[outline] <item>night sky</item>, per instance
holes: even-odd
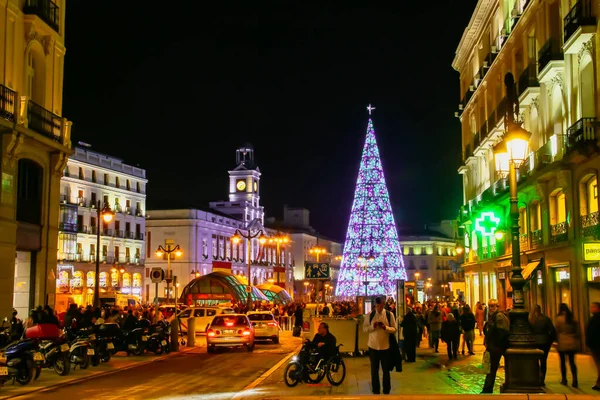
[[[73,140],[92,144],[92,148],[146,169],[149,178],[147,209],[195,206],[208,207],[208,202],[228,199],[228,170],[235,167],[235,148],[247,142],[253,144],[261,173],[261,201],[268,216],[281,217],[284,204],[311,209],[311,223],[320,233],[342,240],[345,236],[367,123],[367,103],[374,104],[373,120],[396,221],[400,226],[415,226],[454,217],[462,201],[461,179],[456,171],[460,164],[460,123],[454,116],[460,98],[457,72],[450,67],[457,46],[477,0],[413,1],[238,1],[208,2],[192,1],[165,3],[126,1],[112,2],[68,1],[67,6],[65,85],[63,115],[73,122]]]

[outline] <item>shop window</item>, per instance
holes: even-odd
[[[124,273],[122,277],[123,284],[121,285],[125,288],[130,288],[131,286],[131,275],[128,273]]]
[[[600,302],[600,268],[598,263],[593,264],[587,266],[588,293],[589,299],[589,303]]]
[[[114,287],[118,287],[119,285],[119,272],[117,271],[113,271],[111,274],[111,286]]]
[[[133,276],[133,287],[141,287],[142,285],[142,275],[139,273],[134,273]]]
[[[76,271],[73,273],[73,277],[71,281],[71,287],[76,288],[81,288],[83,285],[83,272],[81,271]]]
[[[557,302],[556,307],[557,311],[560,303],[566,303],[570,308],[572,307],[571,300],[570,273],[570,268],[567,266],[561,267],[554,268],[555,290],[555,298]]]
[[[106,288],[107,286],[107,280],[108,274],[105,272],[101,272],[100,275],[99,279],[100,283],[100,287],[102,288]]]

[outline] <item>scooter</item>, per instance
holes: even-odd
[[[9,345],[0,352],[0,384],[3,384],[9,380],[17,381],[20,385],[25,385],[29,384],[34,376],[37,378],[41,370],[36,364],[35,359],[40,360],[41,354],[36,351],[37,345],[33,339],[23,339]]]
[[[37,340],[38,351],[43,355],[43,361],[39,363],[42,368],[52,368],[58,375],[63,376],[67,375],[70,371],[71,364],[70,359],[70,346],[65,337],[63,336],[59,338],[48,340]],[[36,373],[35,380],[39,375],[39,369]]]
[[[70,357],[70,363],[83,369],[87,369],[90,363],[90,359],[95,353],[90,340],[90,332],[86,329],[82,329],[75,333],[69,329],[65,329],[70,345],[69,353]]]

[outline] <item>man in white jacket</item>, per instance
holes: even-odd
[[[396,322],[394,316],[391,312],[384,310],[384,300],[378,296],[375,301],[375,310],[365,317],[363,327],[364,332],[369,332],[368,342],[371,371],[372,388],[373,394],[380,394],[379,366],[380,364],[383,371],[383,394],[389,394],[391,389],[390,374],[389,335],[396,333]]]

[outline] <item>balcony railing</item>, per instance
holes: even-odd
[[[0,85],[0,117],[9,121],[14,122],[15,118],[15,110],[16,92],[6,87],[7,86]]]
[[[143,216],[143,212],[142,209],[138,208],[137,208],[135,212],[135,215],[138,216]]]
[[[123,238],[124,237],[124,233],[123,230],[117,230],[116,229],[115,234],[116,232],[115,237],[119,238]]]
[[[567,42],[570,37],[576,32],[579,27],[589,25],[596,26],[596,20],[592,13],[592,0],[579,0],[564,19],[564,41]]]
[[[106,229],[102,231],[102,236],[104,236],[113,237],[114,235],[114,231],[111,229]]]
[[[77,253],[61,253],[58,258],[59,260],[70,261],[81,261],[82,255]]]
[[[599,213],[597,211],[586,215],[582,215],[581,218],[582,236],[585,237],[594,236],[592,237],[597,237],[600,230],[600,222]]]
[[[523,250],[528,250],[529,248],[528,234],[520,234],[519,237],[520,245],[520,249]]]
[[[567,223],[566,221],[551,225],[551,243],[556,243],[566,241],[568,240],[568,228]]]
[[[30,100],[29,99],[27,110],[28,127],[33,130],[55,141],[60,142],[61,138],[62,124],[62,118]]]
[[[132,208],[130,206],[126,206],[125,208],[125,212],[127,215],[131,215],[132,211]]]
[[[115,204],[113,208],[113,211],[116,212],[122,213],[123,211],[123,210],[120,204]]]
[[[557,60],[563,60],[564,56],[562,50],[562,48],[559,41],[551,38],[543,45],[538,54],[538,71],[542,71],[546,67],[550,61]]]
[[[595,128],[596,122],[596,118],[582,118],[574,123],[567,131],[567,147],[570,149],[575,147],[586,142],[595,142],[596,140]]]
[[[470,157],[472,156],[472,149],[470,144],[466,145],[465,147],[463,161],[465,161]]]
[[[25,0],[25,4],[23,10],[24,14],[33,14],[38,16],[44,21],[53,29],[57,32],[59,31],[59,7],[53,2],[49,0]]]
[[[537,79],[537,74],[536,67],[535,63],[530,63],[528,67],[522,72],[519,78],[518,87],[518,96],[521,96],[527,88],[535,87],[539,87],[539,83]]]
[[[77,226],[77,232],[80,233],[87,234],[88,232],[88,227],[84,225],[81,225]]]
[[[89,233],[95,235],[97,235],[98,230],[97,226],[91,226],[88,232]]]
[[[135,233],[131,231],[126,231],[125,234],[125,238],[130,239],[134,239],[135,237]]]
[[[135,238],[137,240],[144,240],[144,234],[142,233],[136,233]]]
[[[77,204],[81,207],[87,207],[87,199],[82,197],[78,198],[77,199]]]
[[[532,248],[536,248],[540,247],[543,243],[542,229],[531,231],[531,246]]]

